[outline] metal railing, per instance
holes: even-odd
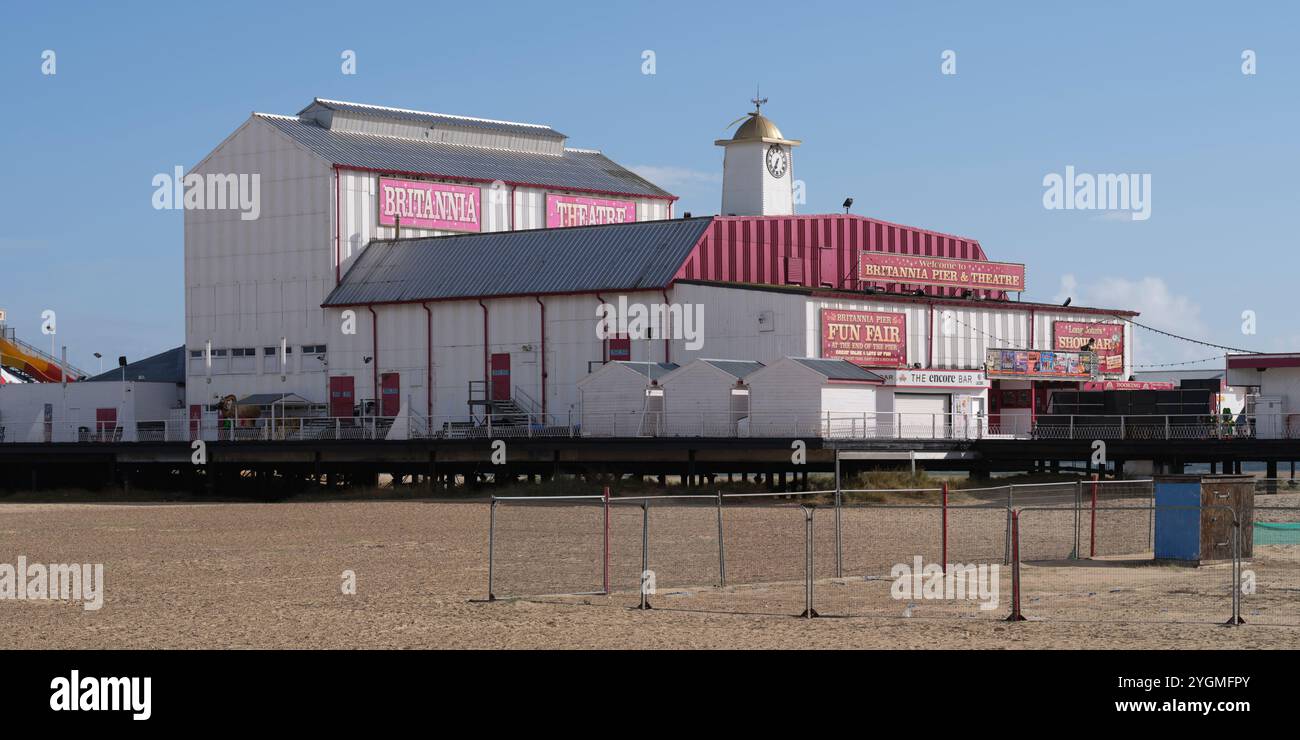
[[[848,440],[954,440],[1002,439],[1222,441],[1246,439],[1300,439],[1300,425],[1278,416],[1251,417],[1250,422],[1228,428],[1212,420],[1186,416],[1040,417],[1032,424],[1028,418],[991,424],[985,416],[966,414],[927,414],[900,412],[827,412],[815,413],[779,413],[691,412],[577,413],[570,415],[522,413],[425,417],[416,413],[397,417],[367,416],[337,417],[262,417],[250,419],[181,419],[109,422],[92,420],[19,422],[0,420],[0,443],[27,442],[143,442],[205,440],[242,441],[333,439],[363,439],[557,437],[814,438]]]
[[[1151,549],[1152,480],[1130,480],[996,486],[992,488],[958,490],[958,503],[950,502],[948,489],[849,489],[786,493],[722,493],[624,497],[596,496],[548,497],[494,497],[491,502],[487,596],[494,598],[624,593],[637,594],[638,606],[647,606],[646,583],[683,592],[719,610],[814,611],[810,581],[829,579],[885,579],[894,565],[922,557],[928,564],[979,561],[1007,566],[1015,561],[1014,517],[1021,510],[1049,511],[1061,527],[1031,532],[1031,548],[1073,561]],[[877,587],[845,588],[842,583],[824,593],[824,605],[836,613],[874,613],[885,606],[864,607],[858,602]],[[718,593],[718,589],[762,586],[768,602],[750,593]],[[811,601],[796,603],[791,584],[806,585]],[[867,502],[873,494],[889,494],[894,502]],[[803,516],[792,514],[794,507],[803,507]]]
[[[1244,550],[1236,514],[1229,506],[1156,506],[1150,503],[1150,481],[1085,482],[1033,491],[1030,486],[975,491],[974,500],[951,504],[942,488],[939,503],[845,503],[863,490],[616,497],[608,495],[493,498],[490,509],[488,559],[488,599],[603,595],[642,608],[673,608],[755,614],[976,618],[1092,620],[1241,623]],[[1263,623],[1292,624],[1300,615],[1293,588],[1299,569],[1282,554],[1270,560],[1256,549],[1256,564],[1269,566],[1265,589],[1248,610]],[[1149,523],[1157,516],[1199,522],[1214,537],[1202,540],[1193,563],[1157,560]],[[936,596],[957,579],[992,576],[976,590]],[[1300,521],[1297,508],[1266,515],[1269,521]],[[899,596],[900,579],[915,580],[918,588]],[[935,500],[931,489],[915,489],[917,500]],[[1029,505],[1004,508],[1016,496]],[[1111,485],[1121,490],[1080,491]]]

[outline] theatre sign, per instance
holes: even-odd
[[[864,251],[859,254],[858,279],[869,282],[947,287],[1016,292],[1025,291],[1025,266],[1020,264],[895,254],[870,251]]]

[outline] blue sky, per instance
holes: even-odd
[[[5,216],[0,235],[0,304],[21,336],[41,346],[40,311],[54,308],[71,361],[94,371],[93,352],[139,358],[183,342],[182,215],[151,208],[152,176],[196,163],[254,111],[294,113],[315,96],[549,124],[571,136],[569,145],[598,148],[682,196],[677,212],[716,213],[719,207],[721,149],[713,145],[761,85],[768,112],[788,137],[801,139],[793,171],[808,187],[803,213],[836,211],[846,195],[856,199],[853,212],[979,239],[991,259],[1028,263],[1029,298],[1139,309],[1151,325],[1237,347],[1263,351],[1300,350],[1294,310],[1300,115],[1300,55],[1293,37],[1300,13],[1284,4],[972,3],[575,3],[562,3],[126,3],[26,3],[6,8],[0,30],[0,155]],[[1136,222],[1113,212],[1045,210],[1043,178],[1069,165],[1083,173],[1147,173],[1152,179],[1150,219]],[[1138,333],[1138,363],[1181,362],[1212,356],[1217,351]],[[357,53],[357,75],[342,75],[340,55],[347,48]],[[45,49],[57,53],[57,75],[40,74]],[[1256,53],[1257,75],[1242,75],[1242,52]],[[956,53],[956,75],[940,74],[944,50]],[[1243,310],[1257,315],[1257,335],[1242,334]],[[655,75],[642,74],[642,51],[655,51]]]

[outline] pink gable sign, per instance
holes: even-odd
[[[546,224],[548,228],[605,224],[636,222],[636,204],[631,201],[613,200],[548,194],[546,198]]]
[[[480,232],[481,194],[479,188],[430,182],[387,178],[380,177],[379,182],[379,225],[394,226],[400,216],[401,227],[421,229],[473,232]]]

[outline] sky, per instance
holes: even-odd
[[[977,239],[990,259],[1027,264],[1027,299],[1140,310],[1140,322],[1163,330],[1248,351],[1299,351],[1294,218],[1300,189],[1300,51],[1293,38],[1300,11],[1290,4],[961,2],[643,3],[334,3],[19,3],[5,6],[0,24],[0,304],[19,337],[44,348],[41,312],[56,311],[56,345],[67,345],[71,363],[94,372],[93,353],[139,359],[184,341],[182,212],[153,209],[153,175],[193,166],[256,111],[293,114],[317,97],[547,124],[569,135],[568,145],[597,149],[682,197],[675,213],[713,214],[720,208],[722,149],[715,146],[761,86],[765,111],[789,138],[800,139],[792,170],[807,194],[799,213],[837,212],[847,196],[858,214]],[[1048,209],[1045,184],[1069,168],[1078,176],[1134,175],[1149,209]],[[1135,329],[1137,365],[1222,366],[1221,351]],[[342,54],[355,52],[356,75],[344,75]]]

